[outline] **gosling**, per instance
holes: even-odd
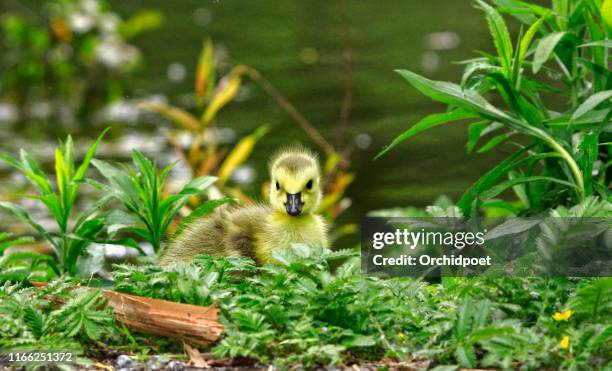
[[[270,183],[269,196],[270,204],[266,205],[235,206],[218,210],[214,214],[197,219],[186,225],[182,232],[172,240],[160,260],[159,265],[166,265],[174,261],[190,261],[194,256],[202,254],[226,256],[241,256],[248,257],[260,264],[270,261],[273,250],[290,247],[294,242],[311,246],[328,247],[327,225],[323,217],[315,214],[322,199],[320,167],[316,155],[304,148],[294,147],[279,151],[270,162]]]

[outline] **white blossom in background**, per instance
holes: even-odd
[[[223,144],[227,144],[232,143],[236,140],[236,133],[233,129],[225,127],[220,127],[213,130],[208,129],[205,134],[205,141],[216,142]]]
[[[126,68],[135,63],[139,56],[139,52],[134,46],[127,44],[117,37],[106,37],[96,46],[96,56],[100,63],[110,68]]]
[[[9,184],[14,187],[20,187],[28,184],[28,182],[22,174],[17,172],[10,172],[9,175],[8,180],[8,184]],[[10,167],[7,165],[2,164],[4,165],[2,166],[8,169]]]
[[[186,69],[184,65],[178,62],[173,62],[168,66],[167,71],[167,76],[169,80],[169,81],[177,83],[182,81],[185,79],[186,75]]]
[[[28,116],[35,119],[44,119],[49,117],[52,113],[52,107],[50,103],[43,101],[38,101],[40,102],[35,102],[29,107],[28,112]]]
[[[434,72],[438,70],[440,66],[440,60],[439,55],[435,52],[429,51],[422,53],[421,60],[421,65],[423,69],[424,70],[428,72]]]
[[[134,148],[135,149],[144,153],[159,153],[161,148],[164,148],[165,144],[164,138],[160,136],[146,136],[141,133],[126,133],[119,138],[116,143],[117,149],[118,151],[122,151],[128,156]]]
[[[252,166],[248,165],[243,165],[236,168],[231,175],[231,179],[235,182],[239,184],[248,184],[252,183],[255,179],[256,175],[256,170]]]
[[[19,118],[19,113],[16,106],[11,104],[5,103],[0,103],[0,123],[12,123],[16,122]]]
[[[201,27],[206,26],[211,22],[212,18],[212,13],[206,8],[197,8],[193,13],[193,18],[194,24]]]
[[[170,192],[179,192],[188,182],[192,180],[193,176],[191,168],[183,161],[178,161],[171,170],[168,177],[167,183],[167,187]],[[177,160],[175,154],[166,154],[164,157],[164,164],[166,165]]]
[[[76,122],[76,118],[74,110],[70,107],[66,105],[63,105],[58,108],[57,106],[56,108],[58,117],[59,117],[60,122],[67,124],[70,124]]]
[[[74,33],[81,34],[86,33],[93,29],[95,25],[95,19],[91,16],[87,14],[80,12],[75,12],[68,15],[68,23],[70,28]]]
[[[109,34],[117,34],[118,30],[120,19],[116,14],[111,13],[100,16],[99,21],[99,28],[102,33]]]
[[[443,32],[439,32],[429,33],[424,36],[424,42],[427,49],[432,50],[448,50],[453,49],[458,47],[460,43],[460,36],[456,32],[450,31]]]
[[[189,148],[194,138],[194,137],[190,132],[186,131],[182,131],[176,135],[175,139],[179,146],[183,148]]]
[[[354,140],[357,147],[360,149],[364,150],[370,147],[372,143],[372,139],[370,135],[366,133],[361,133],[357,135],[356,135]]]
[[[159,104],[167,104],[168,102],[168,98],[163,94],[152,94],[145,96],[143,99],[143,101]],[[147,111],[145,110],[145,112],[149,112]]]
[[[130,102],[126,101],[118,101],[110,104],[103,108],[99,121],[119,121],[124,122],[130,124],[136,123],[140,116],[140,109],[136,106]]]
[[[99,5],[99,1],[97,0],[81,0],[80,3],[80,8],[84,11],[92,15],[96,15],[99,14],[100,7]]]

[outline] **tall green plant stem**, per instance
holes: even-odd
[[[580,198],[580,200],[583,200],[585,196],[585,191],[582,171],[580,169],[572,156],[558,143],[544,131],[540,129],[535,127],[531,127],[530,130],[534,131],[538,135],[558,153],[565,161],[568,165],[576,181]]]

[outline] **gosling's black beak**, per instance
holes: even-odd
[[[300,214],[302,209],[301,194],[301,193],[297,192],[299,193],[293,194],[287,193],[287,200],[285,204],[287,213],[292,216],[296,216]]]

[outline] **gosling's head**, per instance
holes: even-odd
[[[270,164],[270,198],[272,206],[276,211],[284,213],[294,217],[315,212],[321,200],[322,195],[321,190],[321,181],[320,170],[317,157],[315,154],[303,148],[297,147],[280,150],[273,158]]]

